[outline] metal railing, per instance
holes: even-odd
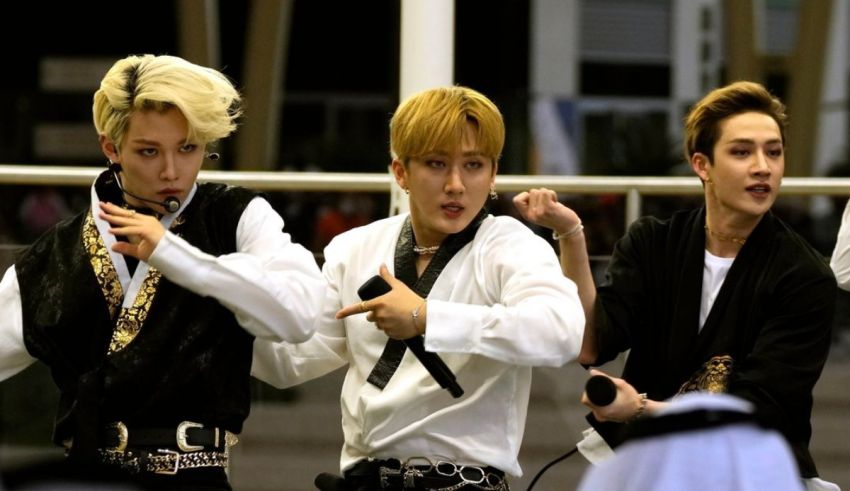
[[[622,194],[626,196],[626,224],[630,224],[641,215],[642,197],[646,195],[702,195],[702,185],[696,177],[591,176],[527,175],[499,175],[496,179],[497,191],[502,192],[518,192],[538,187],[547,187],[559,193],[574,194]],[[313,192],[332,191],[389,192],[392,177],[387,173],[343,173],[321,172],[257,171],[224,171],[202,170],[199,176],[200,181],[223,182],[263,191],[306,191]],[[89,186],[103,169],[99,167],[49,166],[10,164],[0,164],[0,184],[27,185]],[[782,195],[810,196],[815,195],[850,195],[850,178],[800,177],[785,177],[782,186]]]

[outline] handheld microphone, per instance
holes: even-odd
[[[436,353],[425,351],[424,342],[422,335],[416,336],[403,340],[406,345],[443,389],[447,389],[454,398],[462,397],[464,391],[456,381],[456,377],[451,370]],[[358,295],[363,301],[372,299],[391,291],[389,284],[380,276],[376,275],[365,282],[358,290]]]
[[[616,387],[610,378],[602,375],[594,375],[588,379],[585,386],[585,390],[588,400],[596,406],[606,406],[610,404],[615,400],[617,393]]]
[[[314,484],[317,489],[323,491],[344,491],[347,489],[345,479],[337,475],[322,472],[322,473],[318,474],[314,480]]]
[[[163,201],[159,201],[143,198],[125,190],[118,175],[121,170],[121,164],[110,162],[109,168],[113,173],[115,177],[116,183],[122,193],[136,199],[144,202],[156,204],[164,208],[169,213],[174,213],[179,209],[181,204],[178,198],[171,196],[166,197]]]

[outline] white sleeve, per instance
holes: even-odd
[[[330,262],[324,262],[323,273],[327,283],[322,313],[316,319],[316,333],[304,343],[295,344],[257,339],[254,343],[252,375],[256,378],[278,388],[287,388],[321,376],[347,364],[349,360],[345,324],[344,320],[336,319],[335,314],[342,306],[337,286],[338,282],[334,277],[339,271],[329,266]]]
[[[254,342],[253,358],[251,374],[256,378],[277,388],[287,388],[322,376],[348,363],[346,341],[345,337],[329,335],[319,329],[311,338],[302,343],[296,344],[258,339]]]
[[[0,325],[0,382],[16,374],[36,361],[36,359],[30,356],[25,346],[23,338],[21,297],[14,266],[8,268],[0,284]]]
[[[839,287],[844,290],[850,290],[850,199],[845,208],[838,233],[835,247],[830,260],[830,266],[834,273]]]
[[[495,301],[489,304],[475,304],[429,299],[427,305],[425,345],[429,351],[471,353],[513,364],[531,366],[560,366],[574,359],[579,353],[583,336],[585,319],[575,284],[561,273],[557,257],[550,245],[527,229],[523,232],[507,229],[495,234],[495,238],[485,245],[478,256],[475,276],[463,280],[473,288],[496,292]]]
[[[301,342],[312,336],[314,319],[319,315],[325,291],[325,283],[312,253],[302,246],[293,242],[288,233],[283,232],[283,220],[265,199],[255,198],[248,205],[240,218],[236,233],[237,252],[219,256],[207,254],[173,233],[167,232],[156,247],[148,262],[171,281],[200,295],[213,297],[234,313],[240,325],[258,338]]]

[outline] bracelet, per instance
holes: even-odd
[[[643,416],[646,409],[647,403],[647,393],[639,393],[640,400],[640,404],[637,410],[629,421],[631,422],[639,419]]]
[[[580,222],[566,233],[560,234],[555,230],[553,228],[552,235],[553,240],[559,240],[568,238],[578,234],[583,231],[584,228],[582,223]]]
[[[415,332],[419,333],[418,334],[424,334],[424,329],[422,333],[421,333],[417,327],[417,323],[416,322],[419,316],[420,312],[420,311],[425,304],[427,300],[425,300],[415,309],[411,312],[412,323],[414,328]]]

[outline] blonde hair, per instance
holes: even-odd
[[[783,145],[784,147],[787,122],[785,105],[760,84],[747,81],[738,81],[710,92],[694,105],[685,119],[685,130],[684,143],[685,157],[689,160],[696,153],[703,153],[713,162],[713,149],[720,135],[720,125],[722,121],[732,116],[746,112],[757,112],[765,114],[775,120],[779,127]]]
[[[178,108],[187,120],[189,129],[188,139],[199,144],[205,145],[230,135],[237,128],[236,120],[241,114],[241,99],[238,92],[226,76],[216,70],[194,64],[175,56],[156,56],[148,54],[139,56],[129,56],[116,62],[105,75],[94,95],[93,110],[94,125],[99,135],[104,135],[117,145],[121,145],[131,115],[136,111],[164,111],[174,107]]]
[[[458,86],[426,90],[412,95],[400,104],[390,122],[390,151],[393,158],[401,160],[405,164],[412,158],[422,156],[430,152],[452,150],[462,143],[468,122],[472,122],[475,129],[477,146],[484,155],[493,159],[494,164],[498,161],[504,145],[505,135],[505,128],[502,116],[495,104],[482,94],[470,88]]]

